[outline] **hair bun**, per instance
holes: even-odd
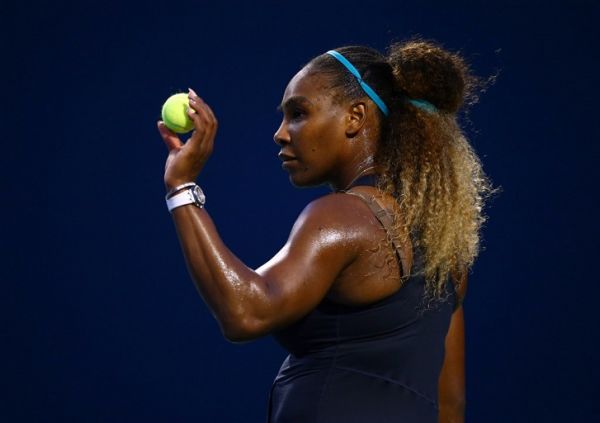
[[[476,84],[476,79],[470,74],[469,69],[463,58],[456,53],[449,52],[434,42],[417,39],[394,44],[389,48],[388,61],[392,68],[396,83],[396,89],[411,98],[425,100],[431,103],[443,112],[456,113],[465,102],[468,97],[472,98],[472,89]]]

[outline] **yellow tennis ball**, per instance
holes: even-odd
[[[162,119],[167,127],[177,133],[185,133],[190,131],[195,128],[193,122],[188,115],[187,111],[189,107],[188,93],[178,93],[169,97],[162,106]]]

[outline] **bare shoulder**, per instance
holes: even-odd
[[[304,255],[323,256],[325,252],[331,262],[339,261],[342,266],[337,270],[339,271],[354,262],[357,257],[364,252],[366,246],[370,246],[374,235],[373,229],[377,224],[374,216],[361,199],[354,196],[341,193],[332,193],[316,199],[307,205],[298,217],[292,228],[288,239],[287,246],[289,251]]]
[[[298,217],[286,243],[276,255],[255,271],[268,288],[269,295],[266,303],[253,311],[249,332],[254,336],[267,333],[278,327],[283,327],[303,316],[319,304],[343,272],[355,262],[365,247],[365,240],[369,231],[365,222],[370,212],[360,205],[361,200],[342,194],[335,193],[321,197],[308,204]]]
[[[309,203],[301,213],[296,221],[292,230],[293,233],[298,230],[308,230],[313,229],[322,230],[326,229],[337,231],[351,232],[358,236],[361,235],[361,229],[368,230],[368,226],[373,220],[372,214],[361,199],[355,196],[342,193],[332,193],[316,199]]]

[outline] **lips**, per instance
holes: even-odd
[[[278,155],[279,159],[283,162],[282,163],[281,165],[283,169],[290,170],[294,168],[298,162],[298,159],[294,156],[287,153],[281,152]]]
[[[293,160],[297,160],[297,158],[291,155],[282,152],[278,154],[279,159],[284,162],[290,161]]]

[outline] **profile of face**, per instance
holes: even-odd
[[[330,183],[338,178],[345,161],[345,146],[347,135],[347,114],[344,105],[333,99],[331,91],[327,89],[327,81],[324,75],[310,72],[310,68],[305,67],[292,78],[285,90],[280,109],[283,114],[282,122],[274,136],[274,141],[282,148],[278,156],[282,161],[282,167],[288,172],[291,183],[298,187],[309,187]]]

